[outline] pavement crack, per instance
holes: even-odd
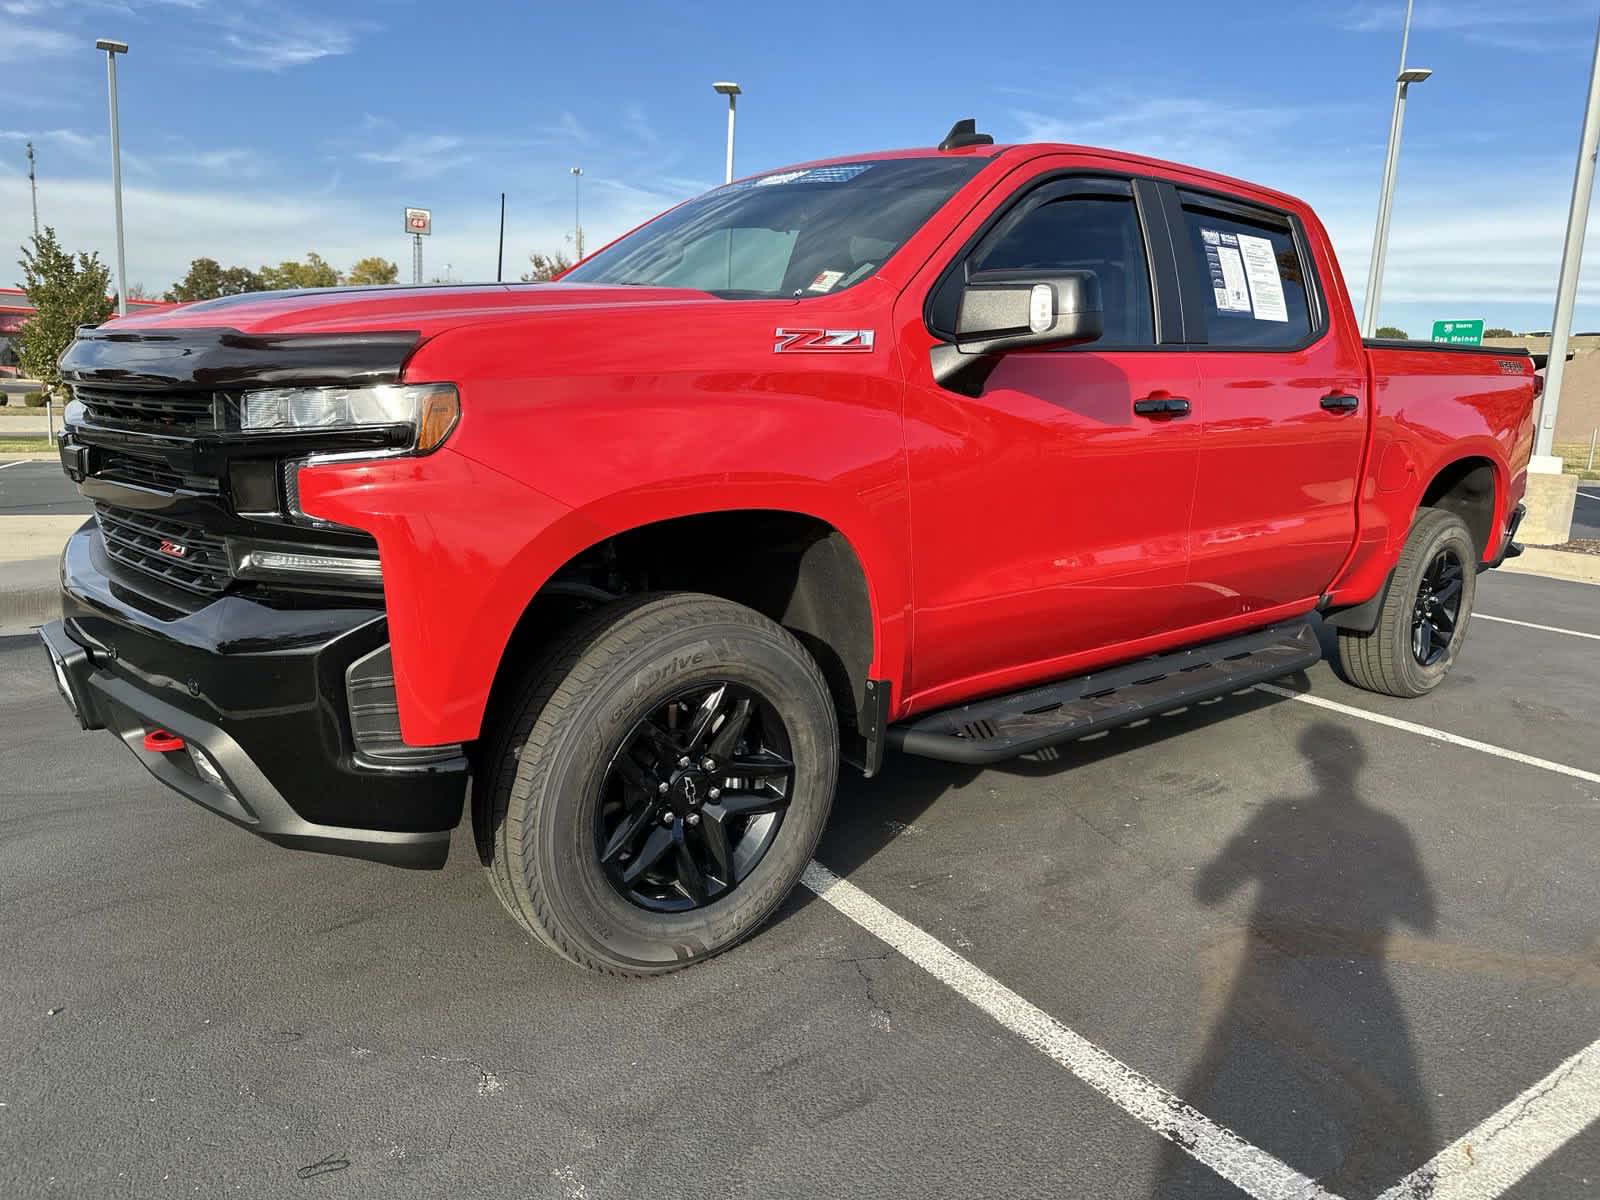
[[[424,1059],[448,1064],[469,1066],[478,1073],[477,1094],[481,1097],[488,1097],[501,1091],[504,1085],[497,1072],[490,1070],[474,1059],[467,1057],[459,1057],[429,1054],[423,1054]]]

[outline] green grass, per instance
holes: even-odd
[[[1577,475],[1580,479],[1589,481],[1600,480],[1600,449],[1596,449],[1594,470],[1586,467],[1589,457],[1589,444],[1585,442],[1554,443],[1553,452],[1563,459],[1563,469],[1564,473]]]
[[[10,454],[22,452],[47,452],[52,450],[45,437],[41,435],[37,437],[0,437],[0,454]]]

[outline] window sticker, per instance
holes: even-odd
[[[1239,246],[1239,238],[1233,234],[1202,228],[1201,232],[1217,308],[1219,312],[1251,313],[1252,309],[1250,293],[1246,281],[1246,272]]]
[[[805,291],[818,293],[831,291],[843,276],[844,272],[835,270],[823,270],[815,277],[807,287]]]
[[[1237,239],[1249,285],[1255,319],[1287,323],[1289,316],[1275,252],[1270,239],[1240,234]]]

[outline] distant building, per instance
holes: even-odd
[[[21,289],[0,288],[0,376],[15,376],[18,362],[14,341],[22,326],[35,310]],[[154,300],[129,300],[128,307],[130,314],[155,311],[175,306],[173,302]]]

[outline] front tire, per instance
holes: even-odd
[[[1477,550],[1470,532],[1460,517],[1439,509],[1424,509],[1413,525],[1397,564],[1379,620],[1370,635],[1340,629],[1337,640],[1340,663],[1347,678],[1362,689],[1403,698],[1421,697],[1436,688],[1450,671],[1463,645],[1475,596]]]
[[[511,915],[540,941],[579,966],[620,975],[653,975],[677,969],[725,950],[760,926],[795,885],[810,858],[831,809],[838,764],[837,720],[826,683],[811,656],[791,634],[761,615],[725,600],[693,593],[628,599],[602,608],[574,628],[530,678],[506,714],[486,762],[483,840],[494,890]]]

